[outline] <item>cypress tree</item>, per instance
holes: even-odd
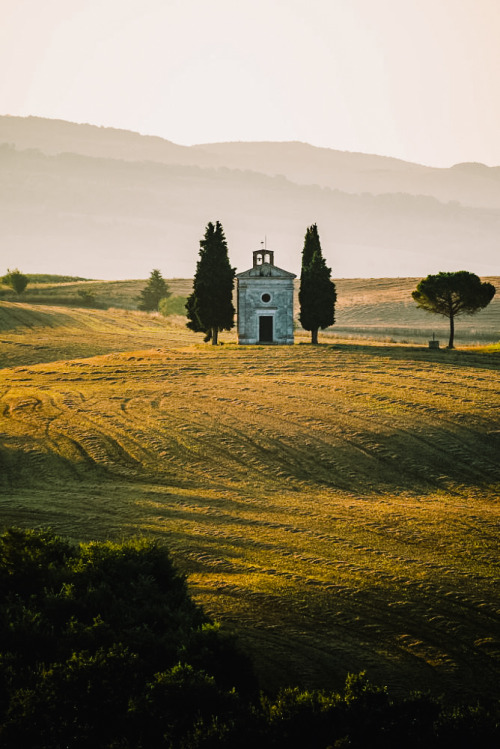
[[[299,317],[302,327],[306,330],[311,331],[311,343],[318,344],[318,328],[323,329],[333,324],[335,320],[334,314],[335,304],[337,298],[335,285],[331,280],[331,270],[327,266],[322,254],[320,241],[316,223],[307,228],[304,242],[299,293],[300,313]]]
[[[196,332],[205,332],[205,342],[212,341],[213,346],[218,344],[218,331],[229,330],[234,326],[234,317],[235,311],[232,300],[235,273],[235,269],[231,267],[229,261],[227,244],[221,223],[217,221],[215,225],[209,221],[203,238],[200,242],[200,249],[193,286],[193,291],[187,300],[186,307],[188,320],[187,327]]]
[[[301,279],[304,269],[308,267],[311,263],[314,253],[318,251],[321,256],[321,248],[319,236],[316,223],[307,228],[304,240],[304,244],[302,252],[302,264]]]

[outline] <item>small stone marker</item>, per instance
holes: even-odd
[[[439,349],[440,345],[440,341],[435,339],[435,335],[433,332],[433,339],[428,341],[429,347],[429,349]]]

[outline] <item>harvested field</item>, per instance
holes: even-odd
[[[340,687],[348,671],[367,670],[370,677],[400,693],[421,689],[465,695],[499,695],[500,638],[499,634],[498,549],[500,466],[500,354],[472,349],[433,352],[421,347],[343,341],[317,346],[270,347],[204,346],[181,327],[137,313],[113,312],[104,326],[100,311],[92,311],[95,330],[78,329],[76,309],[57,321],[55,309],[43,308],[54,328],[51,340],[48,326],[9,334],[7,366],[0,372],[1,524],[51,525],[57,532],[76,539],[120,537],[142,532],[168,542],[196,597],[224,626],[235,630],[255,660],[264,685],[284,683]],[[39,363],[37,345],[47,346],[54,361]],[[99,356],[76,359],[97,344],[102,347]]]

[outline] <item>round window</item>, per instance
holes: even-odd
[[[261,297],[262,301],[266,303],[270,301],[271,299],[271,297],[269,293],[263,293]]]

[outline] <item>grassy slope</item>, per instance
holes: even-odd
[[[499,694],[498,561],[497,547],[500,431],[498,421],[500,354],[469,350],[434,353],[422,348],[338,342],[334,345],[269,348],[202,346],[183,326],[138,313],[35,308],[51,326],[26,327],[35,311],[16,305],[16,313],[27,317],[6,331],[8,305],[0,305],[4,315],[2,337],[12,365],[0,372],[1,514],[3,523],[46,524],[74,538],[118,537],[141,531],[167,540],[199,600],[224,623],[237,629],[268,684],[288,679],[316,685],[340,685],[347,671],[367,668],[369,675],[398,689],[425,688]],[[76,360],[96,348],[106,355]],[[39,348],[55,361],[43,365]]]
[[[398,278],[394,279],[341,279],[336,281],[338,300],[336,308],[336,325],[327,332],[333,337],[368,338],[425,344],[434,332],[446,345],[450,325],[444,317],[430,314],[418,309],[410,296],[418,282],[418,278]],[[138,295],[147,282],[143,280],[95,281],[61,283],[31,284],[25,293],[35,302],[34,293],[39,293],[45,298],[53,296],[55,305],[58,298],[74,297],[77,304],[81,302],[77,291],[84,289],[94,294],[98,302],[109,307],[136,310]],[[456,321],[456,344],[491,343],[498,342],[500,338],[500,276],[482,279],[492,282],[499,291],[488,307],[475,315],[459,317]],[[190,279],[169,279],[168,283],[172,296],[187,297],[193,287]],[[0,331],[5,331],[13,327],[4,305],[0,312]],[[96,349],[94,353],[100,353],[104,349]],[[84,310],[80,320],[85,321]],[[298,319],[298,306],[294,312]],[[13,326],[20,327],[16,321]]]
[[[396,278],[394,279],[342,279],[337,284],[338,298],[336,324],[331,330],[332,336],[369,336],[387,340],[404,341],[426,344],[434,332],[444,345],[448,344],[449,322],[443,316],[431,314],[417,308],[411,297],[412,292],[420,279],[416,278]],[[485,342],[497,342],[500,338],[500,277],[486,277],[481,280],[493,283],[498,290],[496,296],[487,308],[472,316],[461,316],[456,319],[456,341],[458,345]]]

